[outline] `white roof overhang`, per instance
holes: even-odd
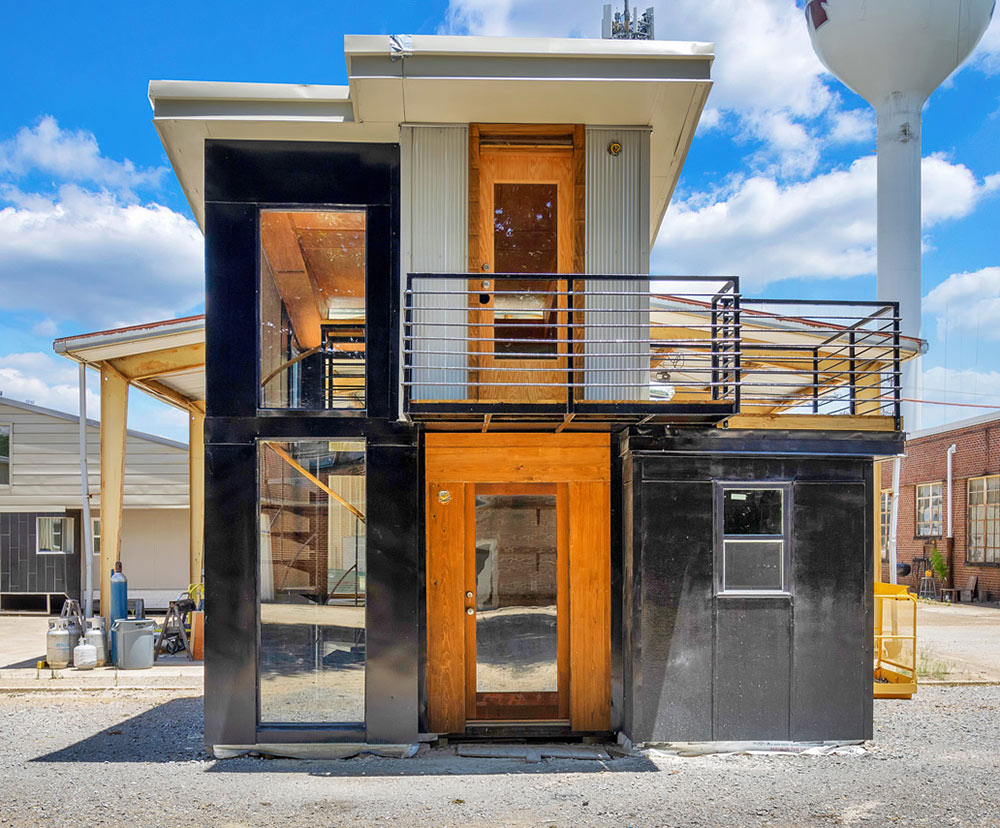
[[[165,402],[183,408],[204,411],[205,389],[205,328],[204,315],[59,338],[53,342],[53,348],[56,353],[99,370],[105,364],[119,371],[133,385]]]
[[[155,125],[198,222],[204,223],[204,140],[211,139],[397,142],[401,123],[580,123],[590,125],[651,127],[650,233],[654,239],[678,178],[711,85],[712,44],[692,42],[380,35],[345,37],[349,86],[152,81],[149,88]]]

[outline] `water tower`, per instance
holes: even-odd
[[[921,107],[932,92],[965,60],[982,37],[992,17],[995,0],[807,0],[805,11],[812,44],[822,63],[847,86],[872,104],[877,114],[878,194],[877,223],[877,299],[899,302],[903,335],[919,337],[921,324]],[[904,398],[920,398],[920,360],[904,363],[902,382]],[[919,428],[919,405],[903,405],[904,423],[909,432]]]

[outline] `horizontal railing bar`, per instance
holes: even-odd
[[[712,283],[734,287],[739,283],[737,277],[689,275],[661,275],[608,273],[610,274],[580,273],[553,273],[549,272],[519,273],[504,272],[492,273],[481,273],[471,272],[459,273],[449,272],[437,273],[420,271],[405,274],[405,278],[411,280],[429,278],[440,278],[464,280],[478,279],[546,279],[603,280],[673,282]]]

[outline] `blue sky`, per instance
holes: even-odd
[[[150,78],[339,84],[346,81],[341,39],[346,32],[599,36],[602,0],[465,0],[370,5],[305,1],[280,8],[262,2],[31,4],[6,17],[0,66],[4,92],[0,128],[0,393],[59,409],[76,410],[75,366],[51,353],[53,337],[199,312],[202,308],[202,241],[154,131],[145,89]],[[746,293],[773,296],[875,298],[874,118],[867,104],[824,73],[809,44],[803,13],[791,0],[676,0],[656,4],[658,38],[716,42],[715,85],[653,255],[654,273],[739,274]],[[1000,24],[995,20],[968,64],[929,99],[923,126],[924,181],[923,334],[931,343],[924,365],[924,399],[1000,405]],[[185,415],[140,395],[133,395],[130,426],[186,440]],[[984,413],[988,409],[924,406],[924,426]]]

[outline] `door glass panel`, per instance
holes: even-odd
[[[356,209],[319,211],[262,211],[260,218],[261,403],[264,408],[321,410],[326,409],[365,409],[365,331],[366,211]]]
[[[263,441],[259,442],[260,680],[260,721],[270,723],[356,723],[364,721],[366,564],[365,559],[365,442],[309,440],[291,442]]]
[[[556,496],[552,494],[506,494],[502,495],[477,495],[476,500],[476,693],[553,693],[558,691],[557,642],[557,553]]]
[[[496,273],[558,273],[558,187],[554,184],[520,183],[499,183],[494,185],[494,268]],[[495,356],[503,358],[528,358],[556,355],[556,334],[557,282],[552,279],[498,280],[494,294]]]

